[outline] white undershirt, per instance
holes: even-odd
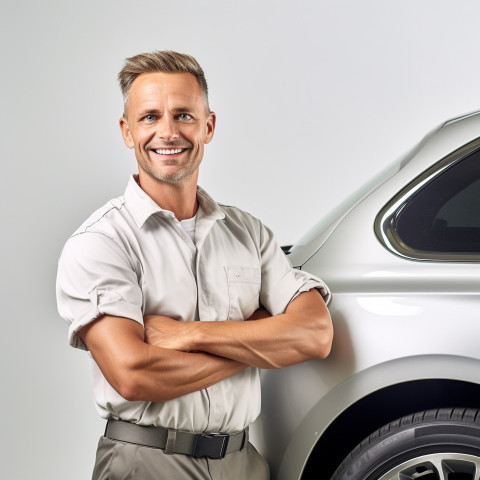
[[[195,241],[196,219],[196,214],[195,216],[189,219],[181,220],[180,222],[181,228],[185,231],[195,245]]]

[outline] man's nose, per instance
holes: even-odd
[[[158,124],[157,135],[161,138],[167,141],[171,141],[176,139],[180,136],[176,126],[174,119],[168,115],[164,115],[160,122]]]

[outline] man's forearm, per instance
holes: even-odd
[[[195,335],[196,346],[199,350],[219,355],[262,368],[279,368],[316,358],[325,358],[330,351],[332,335],[331,322],[328,312],[319,294],[315,291],[298,298],[289,307],[284,314],[247,322],[206,322],[197,326],[199,332]],[[317,302],[313,297],[316,293],[319,297]]]
[[[208,353],[189,353],[162,348],[144,343],[144,328],[132,320],[119,317],[105,316],[82,329],[81,336],[107,380],[118,393],[128,400],[165,401],[212,385],[242,370],[248,366],[227,358]]]
[[[155,318],[146,322],[147,341],[164,347],[182,350],[198,350],[225,357],[246,364],[263,368],[278,368],[315,358],[325,358],[330,350],[333,333],[330,317],[322,298],[317,291],[309,291],[302,294],[291,303],[284,314],[266,318],[264,314],[257,315],[251,321],[241,322],[232,321],[214,322],[170,322],[166,319],[160,319],[155,325]]]
[[[191,353],[179,352],[147,346],[156,351],[147,353],[148,361],[133,367],[129,373],[135,378],[128,400],[165,401],[196,391],[206,388],[244,369],[249,366],[231,359],[208,353],[199,352]]]

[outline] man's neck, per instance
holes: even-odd
[[[193,217],[196,213],[198,208],[197,193],[197,175],[194,175],[189,179],[179,183],[170,183],[158,181],[147,174],[140,172],[136,179],[143,191],[148,195],[163,209],[173,212],[175,216],[179,221]]]

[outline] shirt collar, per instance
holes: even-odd
[[[159,205],[154,202],[152,198],[145,193],[138,184],[133,174],[129,180],[124,196],[126,205],[134,220],[138,227],[142,228],[147,219],[154,214],[160,214],[164,217],[174,219],[175,215],[170,211],[162,209]],[[197,198],[200,206],[205,216],[210,216],[215,219],[222,219],[226,216],[219,206],[208,194],[205,190],[197,185]]]
[[[205,216],[211,217],[216,220],[225,219],[225,213],[221,208],[205,190],[199,186],[197,186],[197,199],[202,211]]]

